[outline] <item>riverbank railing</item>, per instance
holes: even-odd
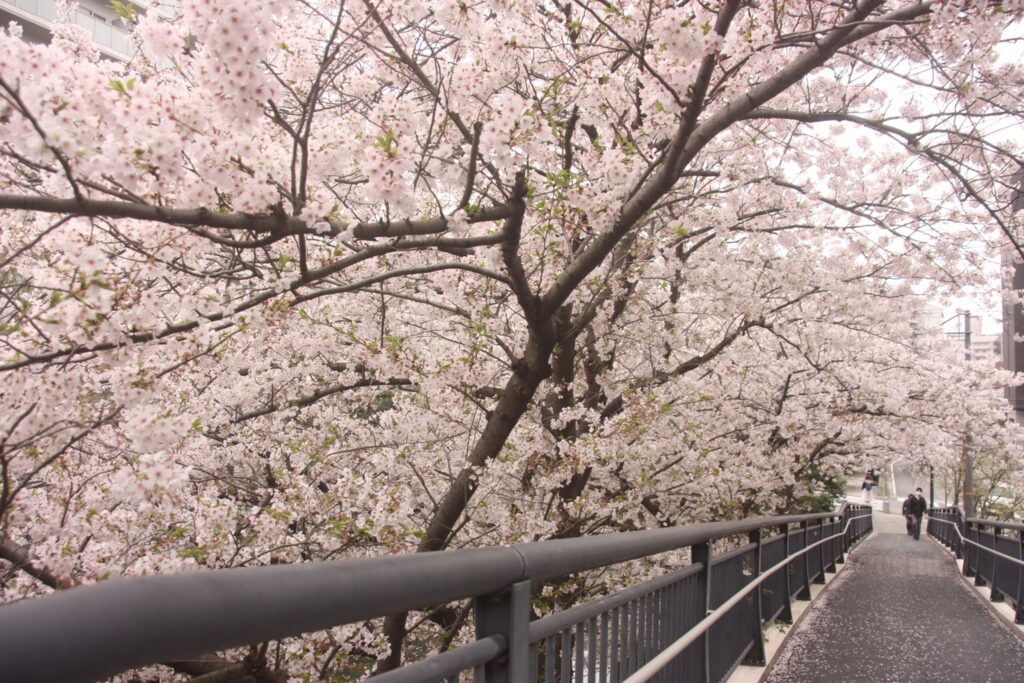
[[[1015,623],[1024,624],[1024,524],[981,518],[965,518],[961,509],[954,507],[929,509],[928,533],[953,551],[957,558],[963,558],[963,574],[967,577],[973,577],[976,586],[986,586],[990,588],[990,599],[994,602],[1008,601],[1015,609]]]
[[[477,683],[638,683],[651,680],[687,683],[722,681],[742,662],[764,663],[762,627],[775,620],[792,621],[791,601],[810,598],[812,583],[824,583],[826,572],[835,571],[853,545],[872,530],[871,508],[845,504],[835,512],[749,519],[495,547],[343,561],[220,570],[109,581],[0,606],[0,672],[10,681],[93,681],[139,667],[287,637],[465,599],[473,600],[475,639],[468,644],[378,676],[375,683],[454,682],[471,673]],[[531,622],[533,593],[541,585],[567,576],[665,552],[689,549],[690,563],[664,575]],[[716,543],[733,546],[728,551],[714,552]]]

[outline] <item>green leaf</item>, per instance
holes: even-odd
[[[376,147],[389,155],[389,156],[393,154],[393,148],[395,139],[393,130],[389,128],[383,136],[376,138],[374,145]]]
[[[137,15],[133,5],[128,2],[122,2],[119,0],[111,0],[110,5],[118,16],[129,22],[134,21]]]
[[[110,79],[108,83],[109,87],[119,93],[125,96],[130,96],[128,90],[128,86],[116,79]]]

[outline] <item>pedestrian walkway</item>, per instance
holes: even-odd
[[[846,566],[794,630],[764,681],[768,683],[1013,683],[1024,681],[1024,641],[1001,622],[958,575],[957,565],[946,552],[923,534],[918,542],[907,536],[902,516],[874,512],[874,533],[849,555]]]

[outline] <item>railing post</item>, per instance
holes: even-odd
[[[833,542],[833,552],[834,558],[833,567],[833,571],[838,571],[836,565],[845,564],[844,549],[845,533],[842,533],[845,526],[845,511],[843,516],[838,516],[833,518],[834,522],[832,531],[830,533],[836,537]]]
[[[998,540],[1003,530],[998,527],[993,527],[992,534],[992,571],[990,585],[990,602],[1000,602],[1004,601],[1004,597],[1001,591],[998,590],[997,585],[998,557]]]
[[[951,515],[959,533],[958,534],[955,540],[955,545],[954,554],[957,559],[964,559],[963,536],[966,532],[965,526],[961,515],[959,509],[956,509]]]
[[[816,583],[824,584],[826,581],[825,574],[826,570],[825,553],[825,545],[824,541],[825,537],[825,518],[823,517],[819,519],[819,537],[818,541],[820,542],[818,546],[819,550],[819,567],[820,571],[818,576],[816,579]]]
[[[1018,584],[1016,600],[1015,619],[1015,624],[1024,624],[1024,566],[1016,565],[1018,572]],[[1018,529],[1018,559],[1024,560],[1024,530]]]
[[[965,519],[963,522],[963,529],[962,531],[964,540],[961,544],[964,548],[964,558],[963,573],[964,577],[974,577],[977,569],[971,563],[973,546],[965,541],[974,540],[970,538],[971,528],[971,524]],[[974,549],[973,554],[976,561],[978,554],[978,550]]]
[[[974,585],[982,587],[986,585],[987,578],[982,575],[981,554],[983,548],[987,549],[982,541],[984,526],[980,523],[976,523],[977,536],[975,550],[975,564]]]
[[[792,610],[791,563],[788,561],[784,570],[785,586],[785,597],[783,609],[781,616],[782,621],[788,623],[792,623],[793,619]],[[789,559],[791,549],[789,523],[785,523],[780,526],[780,531],[784,536],[784,548],[785,558]]]
[[[803,538],[803,551],[801,555],[804,567],[804,577],[803,586],[797,596],[801,600],[811,600],[809,559],[807,550],[809,538],[809,525],[807,520],[800,522]]]
[[[753,607],[755,622],[752,635],[753,639],[752,646],[742,663],[757,666],[765,666],[765,654],[762,628],[763,620],[763,596],[762,585],[759,584],[755,590]],[[763,529],[758,529],[749,533],[749,541],[754,544],[753,580],[757,579],[762,573],[762,553]]]
[[[702,619],[710,612],[711,598],[711,565],[712,555],[710,540],[691,546],[691,563],[702,563],[702,569],[697,576],[698,592],[703,592],[703,604]],[[711,682],[710,657],[710,629],[700,636],[703,667],[703,680],[707,683]]]
[[[531,581],[517,582],[505,591],[478,598],[474,601],[477,639],[499,634],[503,635],[508,643],[506,655],[498,658],[477,669],[474,674],[474,683],[514,683],[528,679],[529,642],[528,630],[531,602]]]

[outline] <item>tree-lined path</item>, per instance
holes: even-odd
[[[512,556],[481,595],[458,590],[343,612],[309,626],[203,642],[180,656],[216,651],[215,659],[135,658],[153,668],[117,680],[346,681],[387,673],[476,641],[479,624],[468,602],[531,580],[530,625],[677,571],[696,556],[680,600],[693,618],[752,578],[755,560],[778,563],[825,532],[807,520],[759,525],[756,519],[831,513],[846,473],[901,460],[942,473],[956,469],[969,431],[978,473],[995,472],[1024,501],[1024,431],[998,387],[1017,384],[1013,372],[966,355],[942,333],[943,307],[964,300],[1018,302],[996,280],[1008,253],[1022,261],[1024,5],[1020,0],[617,1],[613,0],[232,0],[143,3],[87,0],[49,22],[53,40],[43,45],[0,11],[0,617],[24,638],[24,622],[2,612],[120,579],[167,578],[178,609],[177,580],[220,572],[317,572],[329,562],[433,563],[441,550],[507,554],[509,545],[580,541],[670,528],[683,539],[659,555],[538,576]],[[741,646],[760,644],[760,623],[832,568],[820,548],[789,564],[801,581],[764,586],[774,610],[744,612],[747,629],[716,625],[721,673],[731,668]],[[81,24],[112,29],[102,16],[125,26],[133,52],[125,62],[104,59]],[[711,538],[749,547],[744,561],[712,564]],[[693,525],[741,520],[738,538],[693,536]],[[622,630],[625,669],[640,663],[639,635]],[[400,587],[430,588],[419,572],[379,590],[389,600]],[[492,669],[504,655],[498,637],[481,645]],[[41,659],[55,660],[55,631],[43,628]],[[212,607],[241,627],[256,620]],[[267,580],[278,604],[286,582]],[[261,603],[239,601],[269,622]],[[111,621],[102,602],[88,617]]]
[[[941,548],[924,535],[917,542],[906,535],[901,516],[874,513],[874,532],[848,559],[848,565],[792,634],[767,679],[767,683],[829,683],[926,681],[930,683],[1001,683],[1020,680],[1024,667],[1024,642],[999,621],[959,576],[957,566]]]

